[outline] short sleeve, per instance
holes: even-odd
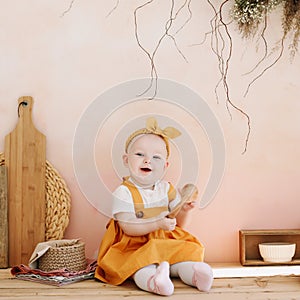
[[[121,184],[113,193],[113,197],[112,214],[114,218],[117,213],[124,212],[135,213],[135,211],[132,197],[130,192],[126,186],[122,185]]]

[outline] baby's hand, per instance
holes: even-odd
[[[158,224],[159,228],[167,231],[173,231],[175,229],[176,225],[176,218],[171,219],[171,218],[164,217],[163,219],[158,220]]]
[[[192,184],[187,184],[182,188],[181,193],[181,195],[184,200],[184,203],[181,209],[187,212],[193,210],[196,206],[198,195],[198,190],[196,186]]]
[[[182,209],[187,212],[190,211],[194,210],[196,206],[196,201],[190,201],[192,202],[188,202],[183,205]]]

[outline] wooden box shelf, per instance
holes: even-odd
[[[300,264],[300,229],[284,229],[280,230],[240,230],[239,233],[240,259],[241,264],[245,266],[274,265],[282,264],[287,265],[293,265]],[[292,261],[284,263],[278,263],[264,262],[259,252],[258,244],[264,242],[289,242],[296,243],[296,251]]]

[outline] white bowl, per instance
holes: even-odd
[[[296,247],[295,243],[272,242],[274,243],[260,243],[259,246],[259,250],[261,255],[264,260],[264,261],[269,262],[279,263],[290,262],[295,254]]]

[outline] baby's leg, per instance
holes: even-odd
[[[134,274],[133,278],[137,286],[143,290],[151,292],[156,294],[168,296],[173,294],[174,290],[174,286],[170,278],[170,267],[168,262],[161,262],[159,266],[154,265],[150,265],[143,268],[139,270]]]
[[[213,281],[213,275],[211,267],[207,264],[203,262],[194,262],[189,261],[185,262],[182,262],[171,265],[171,276],[177,276],[185,283],[189,285],[197,287],[201,291],[209,291],[212,285]]]

